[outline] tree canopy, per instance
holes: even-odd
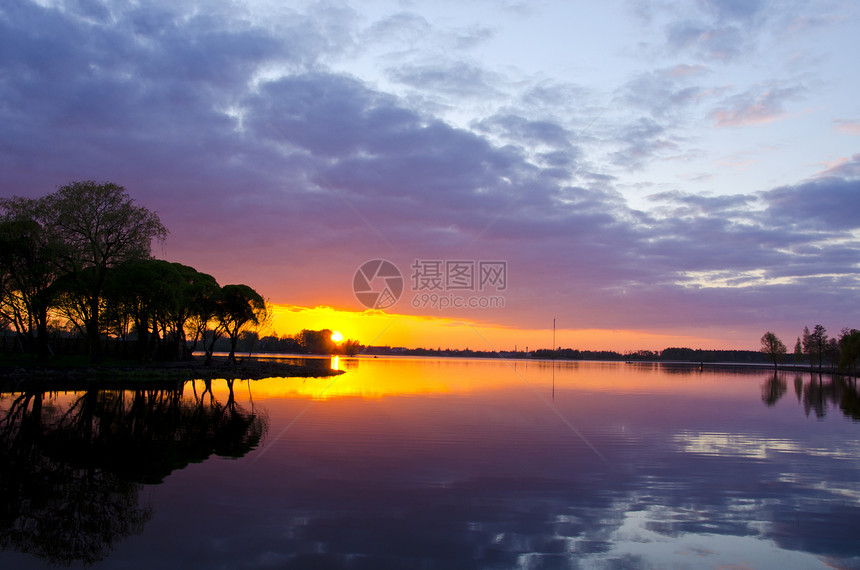
[[[5,220],[29,224],[39,237],[33,243],[51,269],[63,277],[67,286],[72,286],[78,297],[67,307],[74,306],[82,328],[87,338],[91,357],[96,360],[100,359],[101,301],[108,270],[130,260],[149,258],[152,240],[164,240],[168,233],[156,214],[136,204],[123,187],[110,182],[80,181],[61,186],[56,192],[38,199],[15,197],[0,201]],[[19,291],[26,289],[19,284]]]
[[[809,359],[811,364],[816,365],[820,369],[827,351],[828,337],[824,326],[817,324],[810,333],[809,327],[804,327],[802,339],[803,352]]]
[[[227,362],[235,363],[235,357],[236,345],[240,335],[244,331],[250,326],[256,326],[265,322],[268,314],[267,303],[257,292],[247,285],[225,285],[221,290],[220,298],[216,304],[215,313],[215,319],[217,324],[230,340],[231,347]]]
[[[761,351],[770,357],[776,369],[779,362],[787,352],[787,346],[777,337],[775,333],[768,331],[761,337]]]
[[[37,222],[20,213],[6,212],[0,223],[0,320],[22,332],[21,337],[27,345],[34,346],[41,357],[47,356],[47,333],[48,311],[55,295],[54,284],[60,275],[54,263],[55,244],[50,243],[42,226]]]
[[[124,341],[133,341],[136,348],[130,352],[141,358],[186,359],[211,324],[213,337],[226,334],[232,341],[230,360],[235,362],[235,344],[241,332],[265,323],[268,312],[266,301],[248,285],[219,286],[214,277],[182,264],[155,259],[151,255],[151,241],[166,239],[167,231],[155,213],[135,203],[123,187],[110,182],[83,181],[66,184],[53,193],[38,199],[16,197],[0,199],[0,326],[13,326],[25,345],[35,345],[42,356],[49,354],[48,327],[50,317],[86,338],[91,359],[100,360],[103,335],[109,334]],[[189,333],[194,339],[192,348],[186,344]]]

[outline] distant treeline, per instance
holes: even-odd
[[[356,355],[363,347],[356,341],[347,339],[336,343],[332,338],[332,333],[331,329],[314,330],[304,329],[294,336],[287,335],[285,336],[271,335],[260,337],[256,331],[246,331],[240,335],[237,345],[237,351],[241,353],[319,354],[348,355]],[[222,339],[215,342],[214,349],[218,351],[228,351],[229,345]]]
[[[653,351],[639,351],[627,355],[626,360],[647,360],[662,361],[707,362],[765,363],[769,362],[767,355],[758,351],[742,350],[713,350],[670,347],[659,352]]]
[[[530,351],[479,351],[467,349],[440,349],[417,348],[413,349],[384,346],[367,346],[360,349],[361,354],[380,355],[431,356],[454,357],[495,358],[501,357],[512,358],[525,358],[573,360],[622,361],[666,361],[768,363],[768,356],[757,351],[739,350],[708,350],[685,348],[667,348],[661,351],[642,350],[624,353],[613,351],[597,351],[562,348],[557,350],[541,349]]]

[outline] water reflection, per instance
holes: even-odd
[[[76,473],[88,470],[132,488],[114,511],[123,524],[98,521],[110,539],[102,547],[100,568],[155,567],[355,568],[752,567],[858,567],[860,558],[855,529],[860,521],[860,441],[845,402],[856,398],[856,388],[830,379],[773,372],[615,363],[566,363],[464,360],[340,358],[337,365],[348,373],[328,379],[273,378],[252,383],[195,382],[178,389],[100,393],[90,402],[87,393],[41,395],[39,413],[34,399],[18,393],[6,398],[3,444],[6,450],[23,430],[32,433],[31,451],[14,450],[16,469],[30,457]],[[20,489],[32,475],[23,471],[5,496],[24,496],[9,511],[33,511],[36,493]],[[17,515],[3,518],[2,536],[31,523]],[[236,461],[202,461],[214,454],[241,458]],[[38,553],[37,548],[6,541],[4,546]],[[147,506],[141,505],[141,483],[158,484],[146,488]],[[66,516],[69,501],[52,508]],[[203,462],[177,473],[191,461]],[[39,512],[30,519],[51,519]]]
[[[767,380],[765,382],[762,387],[762,399],[766,405],[773,406],[784,396],[788,389],[787,384],[784,379],[780,376],[778,372],[774,372],[773,376]]]
[[[860,421],[860,398],[857,387],[856,380],[843,376],[837,376],[814,373],[806,374],[794,373],[793,378],[794,389],[798,400],[802,405],[804,413],[808,416],[813,415],[818,418],[824,418],[829,408],[840,409],[845,416],[855,421]],[[763,402],[769,406],[774,406],[788,391],[787,381],[783,373],[775,372],[762,385],[761,389]]]
[[[0,547],[30,553],[56,563],[94,562],[105,558],[117,541],[141,532],[153,513],[151,505],[140,506],[138,498],[144,484],[161,483],[171,472],[214,455],[240,458],[260,443],[267,425],[265,416],[236,404],[232,381],[228,381],[227,400],[222,404],[212,393],[212,381],[206,381],[198,397],[184,397],[183,382],[166,385],[141,384],[135,390],[109,390],[95,389],[69,394],[31,390],[3,394],[0,410],[0,494],[3,498],[0,519]]]
[[[266,561],[283,568],[320,567],[472,568],[615,567],[809,567],[829,563],[849,567],[860,561],[852,529],[860,519],[857,433],[840,434],[841,424],[818,424],[811,430],[793,401],[789,415],[777,404],[787,391],[781,378],[759,369],[725,370],[595,363],[558,363],[554,383],[552,362],[419,361],[358,362],[356,372],[323,401],[282,439],[261,463],[281,477],[265,486],[267,497],[268,524],[240,537],[266,551]],[[543,392],[556,410],[580,429],[608,460],[604,464],[529,388]],[[263,561],[253,552],[237,548],[233,560]],[[432,399],[422,392],[435,381],[444,391]],[[313,397],[314,390],[291,392],[294,399]],[[271,401],[273,409],[286,403]]]

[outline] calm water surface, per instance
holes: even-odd
[[[2,394],[0,412],[2,512],[0,516],[0,568],[40,568],[60,564],[106,568],[838,568],[860,567],[860,400],[853,388],[831,378],[760,370],[722,370],[615,363],[558,363],[498,360],[363,358],[337,361],[346,374],[332,378],[194,382],[135,391]]]

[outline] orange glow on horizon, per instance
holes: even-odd
[[[443,317],[397,314],[376,310],[354,311],[342,310],[327,306],[307,307],[279,304],[272,305],[272,332],[281,335],[293,335],[304,329],[319,330],[328,329],[342,333],[342,339],[352,339],[366,345],[414,348],[469,349],[483,351],[520,351],[552,348],[553,333],[551,327],[544,329],[522,329]],[[584,350],[608,350],[622,352],[641,350],[661,350],[668,347],[683,347],[713,349],[737,349],[742,347],[719,338],[686,334],[677,334],[631,330],[591,329],[557,329],[556,334],[556,346]]]

